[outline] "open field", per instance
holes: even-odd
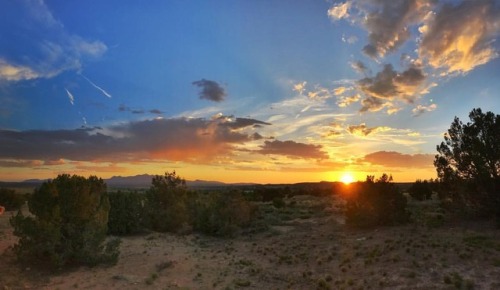
[[[350,229],[343,224],[341,201],[328,197],[296,196],[287,200],[287,206],[277,209],[270,203],[259,203],[261,215],[259,220],[251,227],[232,239],[213,238],[197,234],[174,235],[151,232],[122,239],[121,252],[118,264],[112,267],[78,268],[49,274],[35,267],[20,266],[14,262],[14,257],[10,248],[16,241],[8,221],[13,211],[0,216],[0,279],[1,289],[348,289],[500,289],[500,231],[488,222],[477,222],[463,223],[445,219],[441,225],[424,222],[425,210],[434,206],[432,202],[411,204],[419,219],[410,225],[369,229]]]

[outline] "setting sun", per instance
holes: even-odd
[[[352,174],[350,173],[344,173],[341,178],[341,179],[339,180],[345,184],[349,184],[353,182],[354,182],[354,178]]]

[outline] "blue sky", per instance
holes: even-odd
[[[432,162],[436,146],[456,115],[465,121],[472,108],[479,107],[486,111],[499,112],[500,69],[498,37],[500,33],[500,2],[491,0],[465,1],[435,1],[421,0],[399,1],[358,0],[338,1],[182,1],[60,1],[1,1],[0,10],[0,180],[21,180],[31,178],[50,178],[62,172],[105,177],[176,170],[187,179],[207,179],[231,182],[288,182],[336,180],[349,173],[362,180],[366,174],[392,173],[397,181],[436,177]]]

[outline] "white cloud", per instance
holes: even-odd
[[[434,111],[437,107],[437,105],[436,104],[432,104],[428,106],[420,105],[419,105],[413,109],[412,110],[413,116],[417,117],[418,116],[422,115],[423,113],[428,112]]]
[[[74,106],[74,101],[75,99],[72,93],[67,89],[65,89],[67,93],[69,100],[72,106],[73,104]]]
[[[37,0],[35,1],[12,1],[11,4],[16,6],[12,11],[14,15],[1,24],[9,26],[16,33],[11,35],[22,35],[26,41],[20,46],[7,50],[0,48],[0,79],[8,81],[15,81],[30,80],[40,78],[51,78],[65,71],[80,71],[86,58],[94,58],[102,56],[107,50],[107,46],[99,40],[90,40],[67,31],[65,27],[52,13],[44,1]],[[5,35],[1,42],[6,43],[16,43],[16,39],[9,35]],[[14,48],[16,53],[9,52]]]

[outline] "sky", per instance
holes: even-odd
[[[149,1],[18,0],[0,2],[0,181],[53,178],[62,173],[102,177],[156,174],[175,171],[183,178],[231,182],[290,183],[310,181],[335,181],[350,173],[356,180],[364,180],[367,175],[391,174],[397,183],[437,177],[433,163],[436,149],[455,116],[466,122],[472,108],[500,113],[500,43],[500,0],[436,0],[259,1],[197,1],[193,0]]]

